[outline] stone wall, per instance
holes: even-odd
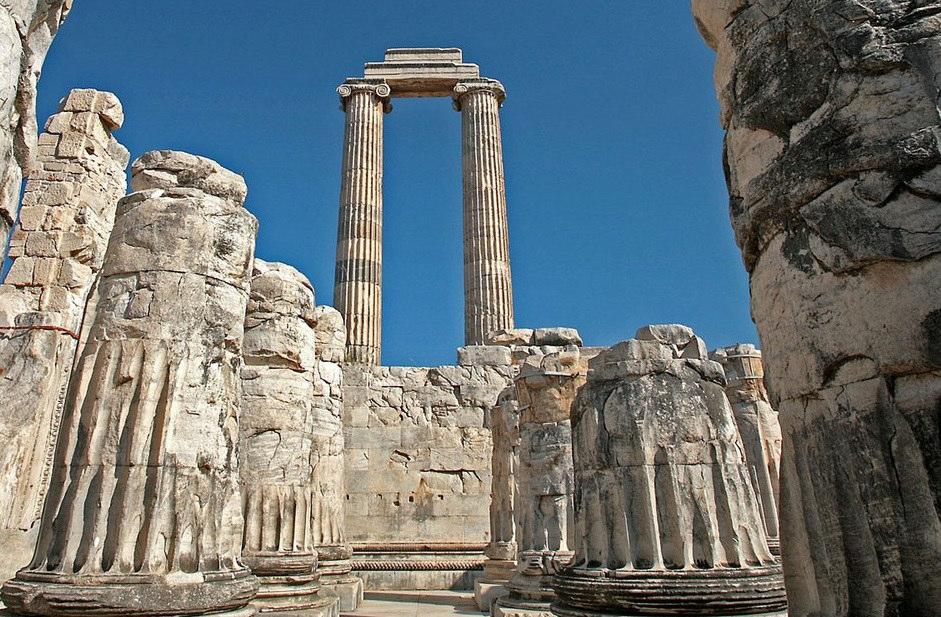
[[[0,256],[6,252],[8,236],[17,215],[22,177],[31,170],[37,147],[37,127],[35,106],[37,85],[44,61],[53,39],[72,6],[72,0],[8,0],[0,3]]]
[[[84,89],[70,91],[39,137],[40,152],[29,175],[22,208],[9,253],[13,263],[0,289],[0,444],[0,553],[10,556],[0,564],[0,579],[6,579],[29,560],[33,537],[28,533],[39,518],[48,485],[54,447],[70,372],[79,348],[83,324],[91,321],[86,312],[112,230],[117,202],[125,194],[128,151],[110,134],[124,122],[120,101],[111,93]]]
[[[511,380],[510,350],[498,347],[468,347],[460,352],[460,365],[429,368],[346,366],[344,370],[344,422],[347,490],[346,531],[357,552],[355,563],[370,589],[394,584],[414,588],[471,584],[466,571],[480,567],[483,549],[489,538],[489,512],[491,440],[488,416],[500,393]]]

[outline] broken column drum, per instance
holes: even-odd
[[[573,478],[570,412],[577,390],[584,381],[584,374],[578,362],[579,354],[575,351],[531,357],[525,361],[515,382],[520,416],[519,470],[517,476],[518,500],[514,507],[514,515],[519,528],[517,569],[507,585],[509,595],[498,599],[493,608],[495,617],[549,616],[549,606],[554,596],[550,586],[551,576],[571,560],[574,535],[573,519]]]
[[[517,541],[515,505],[518,500],[516,478],[519,466],[519,448],[520,442],[519,409],[515,387],[510,386],[500,394],[497,404],[491,411],[490,426],[493,444],[491,463],[490,541],[485,550],[486,558],[483,575],[475,583],[475,598],[481,610],[488,610],[494,600],[507,594],[506,586],[516,567]]]
[[[619,344],[591,360],[587,384],[579,393],[572,412],[575,483],[576,556],[571,566],[555,577],[553,584],[558,599],[553,611],[561,617],[673,615],[770,615],[784,617],[787,605],[780,567],[769,551],[759,508],[733,414],[725,395],[721,365],[708,360],[704,343],[686,327],[673,325],[642,327],[635,338]]]
[[[39,139],[39,153],[33,164],[10,249],[11,267],[0,289],[0,405],[0,523],[0,543],[6,556],[0,562],[0,580],[5,580],[29,562],[49,480],[54,449],[67,385],[87,317],[86,307],[100,269],[113,223],[117,201],[125,195],[128,152],[110,134],[122,124],[124,117],[120,102],[112,93],[74,89],[61,101],[59,111],[50,117]]]
[[[63,616],[98,615],[172,616],[208,613],[251,615],[255,610],[246,606],[258,589],[258,581],[240,561],[242,522],[237,460],[238,420],[241,398],[241,346],[257,220],[242,207],[247,190],[242,178],[209,160],[184,153],[163,151],[146,153],[132,166],[132,193],[120,201],[98,284],[99,300],[87,342],[73,374],[65,404],[49,490],[32,563],[3,587],[2,598],[14,613]]]
[[[837,0],[821,2],[693,0],[694,16],[708,44],[716,49],[715,85],[720,104],[732,223],[750,281],[751,310],[761,340],[770,402],[778,412],[783,436],[779,508],[782,556],[792,617],[869,615],[935,617],[941,606],[941,294],[941,140],[938,96],[941,65],[938,1],[904,2],[897,0]]]
[[[499,110],[506,93],[498,81],[481,77],[477,65],[463,63],[461,49],[388,49],[383,62],[367,63],[363,78],[349,78],[338,88],[346,118],[334,299],[347,327],[347,361],[379,366],[381,357],[383,113],[390,111],[389,97],[450,97],[462,116],[462,144],[465,312],[465,345],[481,345],[489,332],[513,327],[513,310],[503,155]]]
[[[744,447],[753,482],[761,504],[770,549],[775,556],[780,554],[777,505],[779,494],[779,470],[781,451],[781,433],[777,412],[771,407],[763,379],[762,353],[751,344],[740,344],[734,346],[721,348],[712,353],[710,358],[722,364],[726,378],[726,393],[733,410]]]
[[[319,570],[321,577],[321,594],[337,596],[341,611],[355,611],[363,601],[363,581],[352,573],[352,547],[346,538],[345,521],[346,488],[344,465],[344,439],[342,422],[343,400],[343,372],[341,364],[345,354],[345,327],[340,313],[331,306],[317,306],[314,310],[314,324],[316,340],[316,358],[313,403],[314,416],[311,473],[311,484],[315,497],[312,526],[313,539],[318,552]]]
[[[315,433],[319,419],[313,405],[316,376],[314,294],[309,281],[291,266],[255,259],[245,324],[242,377],[243,392],[240,422],[240,473],[245,531],[242,548],[243,561],[259,579],[261,586],[253,604],[262,612],[303,610],[307,616],[334,617],[338,614],[337,598],[319,595],[320,586],[314,528],[319,517],[320,499],[313,482],[313,466],[317,463]]]

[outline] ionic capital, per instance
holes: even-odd
[[[377,100],[382,102],[384,112],[388,113],[392,110],[391,101],[391,89],[387,83],[371,83],[347,81],[339,86],[337,90],[340,100],[340,106],[341,110],[345,111],[347,102],[354,93],[366,92],[374,96]]]
[[[497,100],[498,106],[502,104],[506,97],[506,93],[504,87],[499,81],[491,79],[483,79],[479,80],[461,82],[455,85],[452,94],[454,110],[461,111],[461,102],[464,97],[470,95],[493,95]]]

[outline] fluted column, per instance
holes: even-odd
[[[336,598],[320,594],[320,574],[313,526],[320,496],[310,476],[318,454],[316,436],[319,415],[313,404],[317,366],[314,324],[314,293],[309,281],[292,266],[255,259],[243,341],[242,412],[240,419],[240,469],[244,526],[242,550],[243,560],[259,578],[261,586],[254,603],[261,612],[304,611],[304,617],[335,617],[339,614]]]
[[[114,221],[116,203],[126,192],[126,170],[129,152],[110,134],[124,122],[122,106],[114,94],[77,88],[61,101],[59,111],[50,118],[39,138],[40,152],[33,163],[9,254],[13,264],[0,289],[0,444],[0,545],[9,556],[0,560],[0,581],[8,578],[28,562],[49,481],[62,408],[71,369],[79,349],[83,323],[89,323],[88,301],[97,278]]]
[[[519,414],[518,472],[515,479],[519,497],[513,505],[514,524],[518,526],[518,549],[516,570],[506,585],[509,594],[496,600],[491,612],[492,617],[546,617],[554,595],[550,585],[551,577],[571,560],[575,537],[573,523],[574,513],[572,439],[570,413],[578,388],[585,383],[585,368],[578,351],[533,355],[524,361],[515,380],[516,397]]]
[[[519,467],[520,421],[519,405],[514,386],[509,386],[500,394],[496,405],[491,411],[490,426],[493,443],[491,466],[490,541],[484,552],[487,557],[481,577],[475,581],[475,599],[480,610],[489,610],[494,601],[508,593],[505,586],[515,570],[518,547],[517,542],[515,509],[518,502],[516,476]]]
[[[381,357],[382,263],[382,180],[383,158],[383,114],[391,109],[389,102],[390,88],[385,84],[347,82],[337,88],[346,117],[335,276],[334,301],[347,327],[347,361],[378,365]]]
[[[745,450],[746,459],[762,510],[770,550],[776,555],[780,554],[779,530],[777,505],[779,498],[779,473],[782,437],[777,411],[771,406],[763,378],[762,352],[750,344],[740,344],[718,349],[709,357],[723,365],[727,382],[725,390],[732,407]]]
[[[513,328],[513,303],[510,265],[505,183],[499,109],[506,95],[501,84],[494,80],[460,82],[454,89],[454,105],[462,114],[463,222],[464,228],[465,338],[465,345],[484,344],[486,335],[494,330]]]
[[[241,347],[257,221],[243,206],[247,188],[241,177],[204,158],[177,152],[161,151],[146,153],[132,165],[132,193],[120,201],[97,287],[99,297],[88,339],[72,373],[33,561],[2,587],[2,600],[13,613],[54,617],[99,616],[167,617],[209,614],[246,616],[256,612],[246,605],[258,590],[258,581],[241,562],[242,523],[238,467]]]

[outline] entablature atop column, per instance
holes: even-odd
[[[391,89],[389,85],[382,80],[376,80],[357,78],[348,78],[345,82],[336,88],[340,99],[340,106],[341,110],[346,111],[346,105],[350,97],[357,92],[368,92],[372,94],[383,103],[383,111],[388,114],[392,108],[390,97],[391,93]]]
[[[389,85],[391,89],[391,96],[400,98],[419,97],[450,97],[455,86],[461,81],[480,79],[479,65],[463,62],[461,49],[456,48],[394,48],[386,50],[384,62],[370,62],[365,64],[364,75],[365,80],[380,80]]]

